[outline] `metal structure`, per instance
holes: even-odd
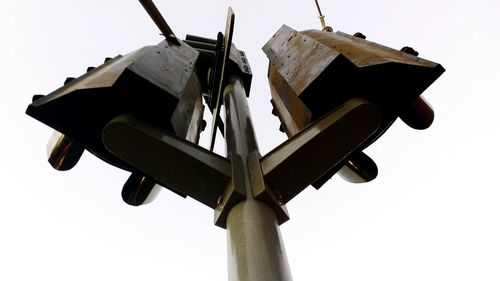
[[[377,106],[382,113],[380,121],[381,125],[375,134],[343,162],[343,166],[333,166],[329,172],[324,174],[312,184],[316,189],[320,187],[337,172],[345,179],[352,182],[366,182],[374,179],[377,175],[377,168],[374,162],[361,151],[385,132],[399,116],[410,127],[417,129],[424,129],[430,126],[433,120],[433,111],[420,95],[444,72],[443,66],[408,53],[411,48],[407,47],[399,51],[368,41],[359,33],[353,36],[340,32],[335,33],[313,30],[298,32],[284,25],[263,48],[270,61],[268,74],[271,90],[274,112],[280,119],[283,131],[290,137],[294,136],[343,104],[353,98],[360,98]],[[352,127],[359,126],[357,121]]]
[[[397,117],[402,117],[410,126],[421,129],[432,123],[431,110],[419,96],[444,70],[440,65],[417,57],[410,48],[397,51],[348,34],[311,30],[300,33],[284,25],[263,48],[270,61],[268,74],[272,95],[273,111],[280,119],[289,139],[266,155],[260,155],[247,102],[252,78],[252,74],[244,52],[237,49],[231,42],[235,16],[229,7],[225,34],[219,33],[216,40],[189,35],[179,41],[151,1],[141,1],[167,39],[156,46],[147,46],[127,55],[108,59],[99,68],[89,68],[88,73],[76,79],[68,79],[63,87],[46,96],[35,96],[26,113],[57,130],[49,148],[49,161],[54,168],[61,170],[72,169],[85,149],[112,165],[131,172],[121,194],[126,203],[137,206],[151,201],[161,185],[183,197],[189,196],[214,210],[215,225],[227,229],[228,239],[229,281],[292,280],[279,228],[289,218],[285,204],[311,184],[318,188],[338,171],[351,182],[366,182],[376,178],[377,166],[361,151],[384,133]],[[213,114],[210,151],[198,145],[199,135],[207,124],[202,118],[204,108],[203,99]],[[226,141],[227,156],[223,157],[212,152],[217,128],[222,131]],[[226,120],[222,120],[219,113],[224,103]]]

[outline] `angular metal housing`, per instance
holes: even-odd
[[[382,114],[381,127],[356,153],[360,154],[362,150],[382,135],[395,120],[409,108],[413,110],[412,103],[444,72],[444,68],[439,64],[356,37],[340,32],[335,33],[316,30],[298,32],[284,24],[263,48],[270,61],[268,75],[274,108],[288,137],[292,137],[311,124],[337,108],[352,98],[361,98],[379,107]],[[405,119],[410,126],[422,128],[429,124],[428,120],[419,123],[406,114]],[[313,186],[319,187],[338,171],[338,167],[335,171],[330,171]],[[366,165],[376,172],[376,166],[371,162]],[[363,154],[361,158],[366,158]]]
[[[104,126],[117,116],[128,113],[139,119],[155,125],[181,138],[197,143],[202,122],[203,108],[201,94],[201,84],[195,70],[195,65],[199,55],[198,51],[184,43],[177,45],[164,41],[156,46],[147,46],[125,56],[119,56],[90,71],[82,76],[73,80],[51,94],[37,99],[27,109],[27,114],[84,145],[85,148],[106,162],[132,172],[135,169],[110,153],[104,148],[101,135]]]

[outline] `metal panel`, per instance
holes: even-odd
[[[228,160],[215,154],[192,143],[179,138],[130,116],[125,115],[116,118],[105,127],[102,138],[107,149],[112,153],[150,177],[154,179],[159,183],[170,187],[212,208],[216,208],[218,199],[231,179],[231,168]]]
[[[340,167],[348,155],[357,149],[372,135],[377,131],[380,125],[380,113],[377,106],[365,101],[357,99],[352,99],[341,107],[299,133],[263,157],[261,163],[265,180],[275,192],[280,194],[283,202],[286,203],[293,198],[309,185],[333,167]]]
[[[231,50],[233,33],[234,29],[235,15],[231,7],[229,7],[228,12],[226,24],[226,28],[224,36],[224,43],[222,56],[222,60],[220,69],[214,69],[213,71],[220,72],[220,78],[218,74],[214,77],[218,78],[214,83],[214,87],[211,95],[211,104],[215,104],[212,113],[211,138],[210,146],[210,150],[214,150],[216,135],[217,117],[219,116],[222,103],[222,92],[225,86],[224,81],[226,73],[226,64]]]

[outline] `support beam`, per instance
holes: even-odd
[[[200,202],[212,208],[216,207],[218,199],[231,179],[230,165],[228,160],[199,146],[170,134],[129,115],[122,115],[110,121],[103,131],[102,138],[107,149],[116,156],[155,180],[162,185],[167,186]],[[192,176],[195,171],[196,176]]]
[[[266,155],[261,161],[265,181],[282,199],[283,203],[287,203],[313,182],[336,166],[340,169],[345,159],[377,131],[380,125],[380,112],[377,106],[361,99],[352,99],[333,112],[309,126]]]
[[[264,202],[254,198],[257,192],[266,193],[266,189],[260,164],[260,156],[248,106],[245,92],[242,80],[236,76],[231,76],[224,92],[224,102],[226,109],[226,140],[228,153],[231,161],[232,168],[233,189],[246,196],[244,200],[232,205],[225,203],[219,213],[222,220],[227,212],[225,222],[228,232],[228,263],[229,281],[292,281],[284,247],[279,230],[279,220],[288,220],[285,206],[281,204],[271,196]]]

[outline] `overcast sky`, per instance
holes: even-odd
[[[441,63],[448,70],[423,94],[437,112],[434,125],[426,131],[415,131],[398,121],[383,137],[366,151],[379,165],[379,176],[374,182],[355,186],[335,177],[319,191],[309,188],[287,205],[292,219],[281,227],[294,280],[340,280],[345,281],[390,280],[500,280],[500,185],[497,181],[500,134],[499,124],[500,4],[499,0],[345,1],[321,0],[322,8],[328,22],[334,29],[349,33],[362,32],[371,40],[397,49],[408,45],[419,51],[421,57]],[[146,45],[155,45],[163,39],[137,0],[79,0],[14,1],[0,0],[1,93],[0,114],[3,132],[0,149],[1,196],[0,213],[0,280],[226,280],[226,232],[213,225],[213,211],[191,199],[183,199],[165,190],[154,203],[136,209],[122,202],[120,191],[129,174],[102,162],[86,152],[78,165],[69,172],[56,172],[46,161],[45,146],[53,130],[24,114],[33,94],[47,94],[60,87],[67,76],[79,77],[90,66],[99,66],[104,58],[128,53]],[[247,53],[254,75],[250,103],[262,155],[286,139],[278,130],[278,120],[270,114],[270,93],[267,82],[267,60],[261,48],[283,23],[299,30],[320,28],[313,0],[243,1],[157,1],[157,5],[176,34],[183,39],[187,33],[213,38],[224,29],[227,7],[232,6],[236,13],[235,45]]]

